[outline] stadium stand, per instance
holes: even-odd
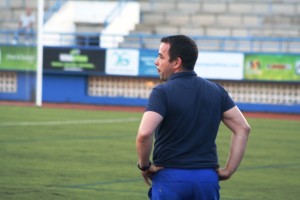
[[[13,40],[14,34],[15,32],[18,28],[19,19],[21,15],[25,13],[27,8],[31,9],[36,16],[37,12],[37,0],[20,0],[16,1],[6,0],[2,0],[0,4],[0,28],[1,26],[0,33],[0,42],[3,44],[8,44],[12,42]],[[53,6],[54,6],[57,1],[58,0],[44,0],[44,4],[45,12],[51,8]],[[24,41],[21,40],[20,43],[22,44]],[[36,28],[36,23],[34,28],[35,30]]]
[[[226,0],[222,1],[210,0],[198,0],[186,1],[170,0],[166,1],[152,0],[148,1],[140,1],[141,5],[141,21],[126,39],[121,46],[126,47],[131,44],[137,45],[133,41],[141,41],[138,34],[144,34],[151,37],[146,37],[140,47],[151,48],[156,48],[157,42],[151,35],[156,34],[160,35],[167,34],[187,34],[199,40],[198,44],[200,49],[207,50],[232,50],[238,47],[243,51],[278,52],[280,46],[281,51],[290,52],[300,52],[300,44],[298,39],[300,34],[300,28],[299,2],[295,0],[282,1],[274,0],[249,1],[241,0]],[[223,49],[220,49],[220,43],[227,43]],[[204,45],[207,43],[211,45]]]
[[[299,12],[300,8],[298,0],[288,0],[284,1],[278,0],[256,0],[252,1],[248,0],[225,0],[221,1],[211,0],[193,0],[189,1],[169,0],[165,1],[153,0],[139,0],[140,6],[140,22],[136,26],[119,46],[126,48],[156,48],[160,37],[165,34],[187,34],[194,37],[198,42],[199,48],[205,50],[211,50],[269,52],[300,52],[300,17]],[[19,1],[3,1],[0,5],[0,10],[1,42],[7,42],[12,37],[12,31],[16,29],[18,25],[18,18],[24,11],[26,6],[35,10],[38,3],[34,0],[21,0]],[[81,34],[83,38],[90,33],[99,34],[104,29],[103,24],[79,22],[75,24],[76,28],[76,32]],[[58,2],[57,0],[45,0],[45,12]],[[92,42],[84,43],[80,43],[89,45],[96,42]],[[61,2],[68,2],[64,0],[58,0]]]

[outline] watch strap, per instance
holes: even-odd
[[[145,171],[149,169],[151,165],[151,163],[149,160],[149,164],[150,165],[141,167],[139,164],[140,163],[137,163],[137,167],[142,171]]]

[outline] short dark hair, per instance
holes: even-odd
[[[166,43],[170,44],[169,54],[170,58],[170,62],[179,57],[181,58],[183,67],[186,70],[194,70],[194,67],[196,63],[198,56],[198,49],[196,44],[190,37],[183,35],[173,35],[171,36],[163,37],[161,40],[162,43]]]

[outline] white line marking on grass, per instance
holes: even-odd
[[[97,124],[116,123],[120,123],[135,122],[139,120],[138,118],[126,118],[121,119],[111,119],[93,120],[77,120],[59,121],[53,121],[27,122],[0,122],[0,127],[17,126],[47,126],[66,125],[71,125],[90,124]]]

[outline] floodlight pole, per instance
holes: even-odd
[[[37,30],[37,62],[36,81],[36,106],[42,106],[42,88],[43,68],[43,34],[44,14],[44,0],[38,0],[38,15],[37,19],[38,23]]]

